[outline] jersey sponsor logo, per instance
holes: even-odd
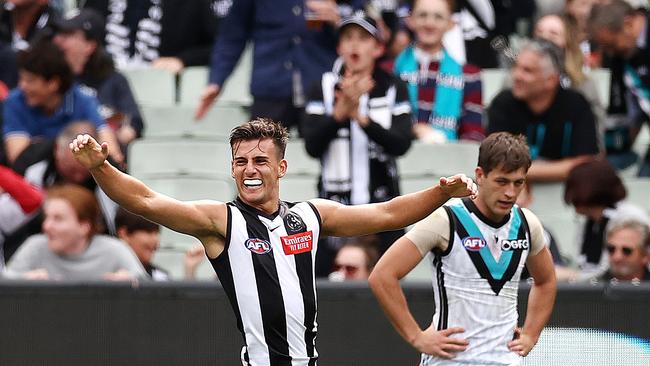
[[[260,239],[254,238],[249,238],[244,242],[245,247],[250,251],[256,254],[265,254],[271,252],[271,245],[268,241]]]
[[[300,233],[281,237],[283,248],[285,255],[291,255],[298,254],[311,251],[313,247],[313,236],[312,231],[309,231]]]
[[[466,250],[474,251],[478,251],[482,248],[486,246],[486,243],[484,239],[476,237],[467,237],[462,240],[463,245]]]
[[[500,244],[502,251],[521,250],[525,250],[529,249],[529,243],[527,239],[501,239]]]

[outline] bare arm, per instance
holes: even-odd
[[[109,197],[129,211],[174,230],[194,236],[201,240],[206,247],[209,256],[213,258],[220,254],[225,236],[227,216],[227,209],[224,203],[213,201],[182,202],[156,192],[137,179],[121,172],[105,160],[108,155],[108,144],[104,142],[101,146],[89,135],[80,135],[69,145],[77,161],[88,168],[96,182]],[[219,248],[208,247],[208,243],[216,243]]]
[[[340,236],[353,236],[364,235],[379,232],[399,229],[412,224],[424,218],[447,201],[450,197],[462,197],[476,194],[476,186],[471,179],[462,174],[446,178],[441,178],[439,185],[425,190],[397,197],[389,201],[380,203],[348,206],[326,200],[314,200],[313,202],[320,214],[323,222],[323,235]]]
[[[523,328],[515,331],[515,340],[509,342],[508,346],[510,350],[517,353],[522,356],[526,356],[532,349],[538,340],[542,330],[549,319],[554,305],[557,287],[554,267],[550,251],[545,247],[540,252],[533,256],[529,256],[527,260],[527,266],[530,273],[534,280],[534,283],[530,291],[525,322]]]
[[[423,331],[415,320],[409,309],[399,281],[417,265],[422,259],[420,252],[414,244],[407,237],[402,237],[391,246],[378,262],[370,276],[369,283],[382,308],[396,330],[406,341],[420,352],[450,359],[454,357],[453,352],[463,351],[467,346],[467,340],[448,337],[452,334],[463,332],[463,328],[451,328],[439,331],[431,327]]]
[[[535,160],[528,171],[527,180],[533,182],[562,182],[566,180],[571,170],[577,165],[590,160],[594,158],[594,156],[588,155],[580,155],[582,156],[571,157],[553,161]]]
[[[8,161],[12,164],[20,154],[22,152],[28,147],[31,141],[30,137],[26,135],[12,135],[5,138],[4,145],[5,143],[5,149]]]

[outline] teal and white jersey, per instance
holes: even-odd
[[[407,235],[424,255],[429,250],[433,255],[433,283],[435,302],[435,311],[432,324],[439,330],[461,326],[466,332],[454,336],[468,339],[469,345],[465,351],[457,353],[455,359],[447,360],[428,355],[422,355],[421,365],[519,365],[522,357],[508,350],[507,345],[512,339],[518,318],[517,305],[518,286],[522,271],[529,253],[537,254],[544,246],[541,224],[531,212],[525,212],[515,205],[509,214],[499,223],[492,222],[484,216],[470,199],[454,199],[415,226]]]

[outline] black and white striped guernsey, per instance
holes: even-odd
[[[238,199],[228,203],[228,221],[224,253],[210,261],[218,276],[235,312],[238,327],[244,337],[245,345],[242,350],[242,364],[253,366],[315,366],[318,354],[314,347],[317,328],[316,315],[317,311],[314,269],[314,263],[321,226],[321,219],[315,207],[310,202],[290,203],[281,201],[279,211],[272,215],[265,214]]]

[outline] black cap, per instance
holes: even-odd
[[[75,11],[70,13],[63,18],[55,22],[55,26],[56,32],[65,33],[79,30],[83,31],[87,39],[96,41],[101,44],[103,41],[105,29],[105,23],[103,18],[97,11],[90,9],[82,9],[79,11]]]
[[[358,12],[353,15],[342,20],[339,25],[339,34],[346,26],[351,25],[355,25],[359,26],[365,30],[369,33],[380,42],[384,42],[383,41],[381,34],[374,19],[366,15],[362,12]]]

